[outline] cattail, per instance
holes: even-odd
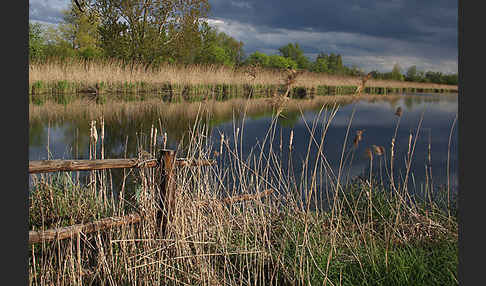
[[[365,156],[370,159],[373,159],[373,154],[370,148],[368,146],[365,151]]]
[[[100,133],[101,141],[101,159],[104,159],[104,117],[102,117],[100,118],[101,130],[101,135]]]
[[[90,136],[91,138],[94,143],[95,143],[95,145],[98,140],[98,136],[96,126],[96,121],[94,120],[91,121]]]
[[[356,135],[354,139],[354,145],[357,146],[358,144],[362,139],[362,135],[365,130],[357,130],[356,133]]]
[[[398,107],[395,113],[396,116],[401,117],[402,113],[402,108],[400,107]]]
[[[152,123],[151,128],[151,132],[150,134],[151,138],[150,136],[151,139],[151,143],[153,140],[154,130],[154,126]]]
[[[292,129],[290,135],[289,150],[292,150],[293,138],[294,134]]]
[[[164,132],[164,139],[163,143],[164,149],[166,149],[167,139],[167,132]]]
[[[222,154],[223,147],[224,141],[224,133],[221,133],[220,147],[219,154]]]
[[[383,146],[372,145],[373,150],[375,153],[376,154],[379,156],[383,155],[385,150]]]
[[[96,126],[96,121],[94,120],[93,119],[90,123],[91,127],[90,125],[90,158],[91,160],[94,156],[94,159],[96,159],[96,145],[98,138],[98,136]],[[93,144],[94,146],[91,145]]]
[[[155,155],[155,148],[157,141],[157,128],[154,129],[153,145],[153,151]]]

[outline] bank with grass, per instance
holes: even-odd
[[[47,99],[66,104],[80,97],[91,98],[98,103],[105,103],[113,100],[136,101],[154,98],[170,102],[202,101],[206,99],[224,100],[234,98],[249,98],[270,97],[285,93],[287,87],[286,82],[287,74],[285,70],[242,67],[237,69],[223,66],[211,65],[193,65],[189,66],[165,65],[149,71],[142,65],[125,66],[121,62],[113,60],[85,61],[77,59],[67,59],[63,61],[54,60],[29,64],[29,102],[35,104],[43,104]],[[293,98],[311,98],[315,96],[340,95],[354,94],[363,81],[360,77],[333,75],[303,71],[292,84],[288,95]],[[396,93],[434,93],[457,92],[457,86],[441,84],[369,79],[362,93],[384,95]]]

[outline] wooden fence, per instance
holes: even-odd
[[[139,158],[119,159],[87,160],[53,160],[29,161],[29,174],[41,173],[96,170],[126,168],[157,168],[156,176],[160,179],[160,190],[158,203],[159,209],[157,216],[157,221],[160,225],[161,235],[165,237],[167,223],[171,220],[175,204],[175,199],[176,191],[174,179],[174,174],[176,167],[189,166],[209,166],[216,162],[212,160],[190,160],[183,158],[175,158],[175,151],[164,149],[157,158],[145,160]],[[111,217],[88,223],[69,226],[41,231],[29,231],[29,244],[37,243],[56,240],[61,240],[74,237],[78,238],[81,233],[85,234],[104,230],[129,224],[139,223],[143,218],[137,213],[118,217]],[[274,191],[270,189],[250,195],[246,194],[226,198],[220,201],[227,204],[256,199],[267,196]]]
[[[29,161],[29,174],[39,173],[96,170],[126,168],[157,168],[156,176],[160,179],[160,187],[159,200],[158,204],[160,208],[157,218],[161,227],[162,235],[165,236],[165,230],[168,222],[171,218],[173,210],[175,206],[175,195],[174,168],[182,166],[201,166],[214,164],[213,160],[190,160],[182,158],[176,159],[174,150],[169,150],[165,149],[160,151],[160,157],[153,159],[143,160],[139,158],[119,159],[87,160],[53,160]],[[29,244],[55,240],[60,240],[73,237],[82,233],[89,233],[108,229],[114,227],[141,222],[142,217],[138,214],[131,214],[126,216],[116,217],[111,217],[88,223],[53,229],[42,231],[29,231]]]

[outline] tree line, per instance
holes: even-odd
[[[416,65],[410,66],[403,74],[401,67],[397,64],[395,64],[391,72],[379,72],[375,70],[371,72],[373,78],[378,79],[389,80],[408,81],[413,82],[432,83],[443,84],[458,85],[458,73],[450,74],[446,74],[441,72],[427,71],[422,71],[417,69]]]
[[[234,67],[256,65],[266,68],[283,69],[290,68],[337,75],[363,76],[365,72],[356,66],[349,67],[344,65],[340,54],[320,52],[312,62],[304,53],[298,43],[290,43],[278,49],[278,54],[270,55],[257,51],[247,56],[243,50],[243,43],[209,25],[206,20],[210,9],[209,0],[85,0],[74,2],[79,5],[72,5],[63,13],[63,21],[55,27],[29,22],[29,61],[40,61],[52,58],[79,58],[89,60],[113,58],[123,61],[127,65],[144,64],[146,69],[155,68],[162,64],[171,63],[188,65],[193,64],[216,64]],[[457,84],[457,74],[445,74],[429,71],[418,71],[416,66],[412,66],[404,74],[397,63],[390,72],[371,71],[373,78],[406,81]]]

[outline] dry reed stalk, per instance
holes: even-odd
[[[85,62],[74,60],[67,66],[63,66],[59,62],[53,61],[42,63],[29,63],[29,86],[38,81],[47,83],[51,82],[66,81],[75,83],[79,85],[94,86],[99,82],[103,82],[108,85],[114,85],[122,83],[129,83],[144,82],[150,84],[162,84],[166,82],[173,84],[270,84],[278,85],[281,77],[288,73],[284,71],[270,70],[257,68],[235,69],[222,66],[208,65],[194,65],[186,67],[179,67],[171,64],[163,66],[157,71],[147,72],[142,64],[136,64],[130,72],[125,69],[122,62],[113,61],[89,62],[90,68],[89,74],[85,70]],[[319,85],[334,86],[358,86],[362,85],[362,79],[356,76],[342,76],[319,73],[304,72],[299,80],[301,85],[305,87],[314,87]],[[368,79],[367,84],[371,87],[406,88],[457,89],[457,86],[438,84]]]
[[[372,76],[372,74],[371,72],[362,78],[361,83],[357,88],[354,94],[358,96],[361,95],[362,91],[364,91],[366,83]]]
[[[393,244],[415,240],[420,235],[434,237],[434,233],[445,231],[440,224],[425,216],[418,216],[416,211],[405,208],[406,204],[398,200],[396,205],[391,203],[388,210],[401,222],[394,225],[387,221],[383,224],[379,215],[375,217],[369,210],[375,211],[375,188],[371,179],[359,187],[359,197],[364,206],[365,214],[351,207],[351,220],[345,215],[343,209],[349,207],[351,196],[329,167],[322,149],[324,137],[315,138],[317,128],[324,128],[324,135],[333,117],[318,118],[310,126],[304,121],[311,134],[309,145],[319,148],[316,165],[310,166],[309,160],[303,162],[304,171],[312,177],[296,182],[291,175],[283,176],[282,165],[272,148],[262,148],[272,146],[275,130],[268,130],[268,139],[261,148],[245,158],[241,156],[237,144],[230,146],[223,136],[219,148],[225,143],[227,147],[225,166],[203,166],[192,168],[182,168],[175,176],[177,192],[173,221],[169,226],[167,240],[157,236],[151,215],[136,227],[110,231],[103,235],[94,237],[96,244],[89,244],[92,238],[84,240],[81,249],[83,273],[95,273],[92,284],[122,283],[133,284],[152,284],[217,285],[270,284],[279,282],[268,278],[267,273],[278,272],[282,283],[290,284],[311,282],[311,270],[325,278],[323,283],[336,284],[341,280],[331,276],[332,271],[349,260],[364,267],[360,251],[365,247],[366,255],[372,255],[382,233],[375,223],[385,227],[385,239]],[[36,264],[29,268],[35,275],[40,274],[35,282],[46,282],[58,273],[65,273],[72,278],[66,278],[67,283],[78,280],[77,254],[62,256],[58,267],[55,250],[46,248],[44,253],[35,259]],[[323,185],[319,184],[317,168],[322,168],[331,192],[339,194],[339,201],[332,205],[331,218],[328,213],[302,211],[303,191],[310,196],[324,191]],[[237,193],[243,199],[269,189],[275,190],[270,199],[255,203],[247,203],[221,207],[216,203],[202,208],[198,202],[213,202],[215,198]],[[209,132],[201,126],[191,133],[191,149],[187,150],[188,159],[205,159],[213,152],[212,145],[198,132]],[[155,189],[146,173],[141,173],[142,194],[147,194]],[[144,195],[139,206],[149,206],[151,199]],[[244,130],[234,127],[235,143]],[[293,150],[294,132],[290,131],[289,152]],[[296,253],[287,260],[283,256],[289,248]],[[89,257],[93,258],[94,266],[83,260]],[[369,197],[361,196],[362,190],[368,190]],[[315,260],[325,261],[327,256],[326,268]],[[231,186],[232,179],[239,182],[237,186]],[[138,140],[147,144],[153,144],[148,140]],[[370,159],[370,175],[373,168]],[[288,174],[292,171],[289,163]],[[306,232],[299,231],[305,226]],[[91,281],[83,276],[86,283]],[[329,252],[319,252],[322,248]],[[305,156],[311,156],[309,150]],[[46,260],[41,263],[38,258]]]
[[[451,209],[450,202],[450,153],[451,145],[452,135],[458,116],[456,115],[452,124],[451,130],[449,136],[448,145],[447,164],[447,199],[448,213],[449,219],[451,218],[450,209]]]

